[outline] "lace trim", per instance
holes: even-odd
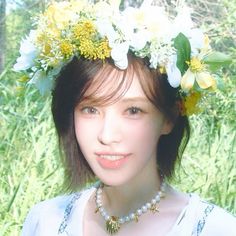
[[[199,236],[201,233],[204,227],[206,222],[206,218],[207,218],[214,208],[214,205],[209,204],[205,209],[203,213],[203,214],[202,218],[198,221],[197,226],[192,233],[192,236]]]
[[[66,209],[65,209],[62,223],[60,225],[58,232],[58,234],[67,233],[65,230],[66,230],[68,223],[69,220],[71,215],[72,210],[74,206],[74,203],[80,198],[81,194],[82,193],[78,193],[74,194],[69,203],[66,207]]]

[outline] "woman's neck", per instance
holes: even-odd
[[[128,214],[134,211],[138,208],[152,199],[160,189],[161,181],[156,166],[151,173],[149,168],[147,172],[145,169],[136,177],[122,185],[118,186],[104,186],[102,199],[103,205],[109,214],[119,216],[123,216]]]

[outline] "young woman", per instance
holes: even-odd
[[[206,50],[206,40],[196,29],[188,28],[174,32],[179,26],[180,16],[175,18],[173,29],[160,8],[143,4],[140,9],[129,8],[122,12],[105,2],[90,5],[91,9],[82,4],[71,1],[52,4],[40,19],[37,31],[31,33],[30,37],[24,41],[21,50],[21,56],[14,69],[27,70],[33,83],[43,91],[51,85],[52,78],[56,77],[52,95],[52,111],[61,146],[65,156],[65,168],[67,188],[74,193],[38,203],[30,212],[24,224],[22,236],[39,235],[47,236],[57,235],[100,236],[114,234],[119,236],[128,235],[172,235],[195,236],[236,235],[235,227],[236,219],[218,207],[201,200],[197,195],[178,192],[164,181],[173,175],[175,164],[181,156],[189,138],[190,132],[187,115],[197,108],[196,102],[203,92],[216,86],[216,82],[207,70],[214,54]],[[198,48],[195,36],[204,41],[204,49]],[[31,53],[23,53],[26,41]],[[159,13],[159,16],[149,18],[151,13]],[[31,62],[25,68],[26,59]],[[75,191],[80,187],[82,191]]]

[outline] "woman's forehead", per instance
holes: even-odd
[[[145,94],[140,83],[140,76],[144,76],[136,72],[133,67],[130,67],[125,71],[120,70],[111,66],[107,66],[102,68],[92,80],[92,82],[86,90],[84,94],[83,99],[90,100],[99,100],[108,102],[113,100],[117,100],[124,97],[125,98],[139,97],[146,98]]]

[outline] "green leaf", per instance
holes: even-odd
[[[229,65],[232,61],[231,57],[223,53],[219,52],[213,52],[211,53],[205,57],[204,57],[203,61],[204,63],[209,65],[211,70],[213,70],[213,71],[218,69],[223,66]]]
[[[191,47],[190,43],[188,39],[184,34],[180,33],[179,33],[177,37],[174,40],[174,46],[177,51],[177,66],[179,70],[180,70],[182,75],[186,72],[189,66],[188,65],[186,62],[186,61],[190,61],[191,51]]]

